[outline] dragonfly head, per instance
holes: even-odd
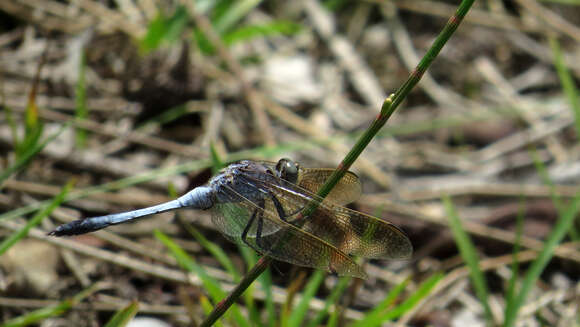
[[[291,160],[286,158],[282,158],[277,162],[276,166],[276,170],[278,177],[292,183],[296,183],[298,179],[299,165],[295,162]]]

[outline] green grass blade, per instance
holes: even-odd
[[[108,321],[105,327],[121,327],[126,326],[137,313],[138,311],[138,301],[132,301],[128,306],[116,312],[114,316]]]
[[[265,295],[264,304],[265,308],[267,312],[267,321],[266,326],[272,327],[276,326],[277,320],[277,315],[273,296],[272,291],[272,287],[273,285],[271,271],[270,269],[266,269],[259,277],[258,280]]]
[[[578,211],[580,204],[580,192],[578,192],[570,204],[566,209],[563,215],[561,215],[545,243],[537,259],[532,264],[525,276],[520,290],[513,302],[513,305],[509,312],[506,312],[506,319],[503,326],[513,326],[517,317],[517,313],[523,304],[528,294],[538,279],[540,275],[552,257],[555,249],[564,237],[567,231],[571,226],[578,213]]]
[[[44,320],[51,317],[56,317],[61,315],[71,308],[73,305],[70,300],[65,300],[54,306],[38,309],[26,314],[16,318],[7,321],[0,325],[0,327],[16,327],[27,326]]]
[[[174,14],[168,19],[166,23],[167,27],[164,37],[164,41],[169,44],[174,43],[179,40],[181,35],[185,29],[186,26],[189,19],[189,16],[185,6],[181,5],[176,8],[176,9]]]
[[[223,37],[224,42],[228,45],[231,45],[237,42],[245,41],[259,37],[263,37],[275,35],[293,35],[298,33],[302,29],[302,25],[288,21],[274,21],[266,24],[258,25],[250,25],[237,28],[231,32],[226,33]]]
[[[259,259],[258,256],[254,250],[247,246],[239,244],[236,244],[239,252],[244,260],[244,261],[248,267],[250,267],[254,265],[257,261]]]
[[[146,34],[140,42],[140,50],[145,53],[147,53],[153,50],[158,48],[161,43],[166,31],[165,17],[160,13],[149,23]]]
[[[43,124],[39,122],[32,127],[27,127],[22,142],[18,144],[18,147],[14,149],[18,158],[25,156],[28,151],[28,149],[37,147],[41,138],[43,130]]]
[[[357,322],[353,326],[364,326],[366,327],[379,326],[385,323],[385,322],[393,320],[401,316],[415,307],[422,299],[428,295],[443,277],[443,274],[438,273],[433,275],[419,286],[416,292],[415,292],[399,305],[391,310],[385,310],[377,313],[373,312],[363,319],[364,323]],[[390,302],[398,296],[407,283],[403,282],[394,289],[381,304],[385,309],[389,306]]]
[[[15,232],[5,239],[0,243],[0,256],[4,253],[21,239],[27,236],[30,229],[37,225],[45,218],[64,201],[65,196],[66,196],[72,187],[73,182],[68,182],[63,188],[59,194],[55,197],[53,199],[50,204],[40,211],[31,219],[27,223],[21,230]]]
[[[33,157],[37,154],[49,143],[58,137],[69,125],[67,124],[61,127],[58,131],[46,138],[43,142],[35,144],[35,145],[25,151],[22,155],[18,157],[15,163],[0,173],[0,190],[3,182],[13,174],[24,168]]]
[[[347,0],[326,0],[322,2],[322,3],[324,7],[331,11],[337,11],[344,7],[344,6],[348,4],[349,1]]]
[[[206,315],[210,314],[212,312],[213,308],[213,306],[211,302],[207,297],[202,294],[201,296],[200,294],[200,303]],[[217,327],[221,327],[224,325],[220,322],[222,321],[216,321],[213,326]]]
[[[213,143],[214,142],[210,143],[210,152],[212,164],[212,172],[213,174],[217,174],[225,165]]]
[[[580,204],[580,191],[574,197],[571,202],[563,211],[559,210],[559,218],[545,242],[543,247],[538,256],[534,261],[528,270],[521,285],[521,288],[510,304],[506,309],[504,327],[510,327],[514,325],[520,308],[523,306],[528,294],[531,290],[540,276],[546,266],[553,256],[554,250],[573,226]],[[546,168],[535,157],[535,161],[540,173]]]
[[[207,274],[204,269],[200,266],[181,248],[173,241],[159,230],[155,230],[154,233],[155,237],[167,247],[175,258],[180,266],[185,270],[191,273],[193,273],[199,276],[207,292],[214,301],[219,300],[219,298],[223,296],[224,292],[217,281]]]
[[[300,301],[297,306],[293,309],[289,319],[287,322],[286,326],[291,327],[297,327],[303,324],[304,319],[309,309],[309,305],[319,288],[323,281],[326,274],[323,270],[315,270],[311,277],[306,285]]]
[[[183,103],[170,108],[165,109],[160,113],[141,123],[137,125],[136,129],[145,129],[150,126],[155,126],[170,123],[179,119],[183,116],[188,114],[191,112],[188,107],[186,103]]]
[[[76,88],[75,96],[76,106],[75,115],[78,120],[83,120],[87,119],[88,115],[88,110],[86,92],[86,55],[84,49],[80,49],[79,74],[77,83]],[[81,128],[76,128],[76,141],[77,147],[81,149],[86,146],[87,133],[85,129]]]
[[[78,303],[98,290],[98,286],[95,284],[79,293],[72,298],[62,301],[56,305],[43,308],[27,313],[21,316],[4,322],[0,324],[0,327],[20,327],[41,322],[47,318],[59,316],[73,307]]]
[[[273,284],[272,279],[271,271],[268,267],[258,278],[261,288],[265,295],[264,306],[268,314],[267,317],[267,322],[265,325],[274,327],[279,320],[277,315],[274,301],[272,291]],[[243,257],[247,267],[251,267],[254,266],[259,258],[256,252],[252,249],[246,246],[237,244],[239,252]],[[243,295],[248,306],[250,302],[253,304],[255,301],[253,296],[254,288],[252,283],[248,288]]]
[[[167,17],[161,12],[150,22],[146,34],[140,42],[140,49],[144,54],[159,48],[164,43],[170,44],[178,40],[185,28],[189,19],[189,16],[184,6],[178,6],[170,17]]]
[[[580,4],[580,0],[540,0],[540,2],[552,3],[557,4],[572,5],[579,6]]]
[[[341,315],[341,311],[339,307],[335,308],[330,315],[327,323],[326,324],[327,327],[334,327],[338,326]]]
[[[163,243],[168,248],[179,264],[183,269],[198,276],[201,280],[206,290],[215,303],[217,303],[226,295],[225,291],[221,288],[219,283],[213,278],[182,249],[167,236],[157,229],[154,233],[157,239]],[[237,326],[248,327],[250,326],[248,322],[241,313],[237,305],[232,305],[231,315]]]
[[[258,309],[254,300],[254,294],[255,288],[253,283],[247,289],[242,296],[250,313],[250,317],[255,326],[263,326]],[[246,267],[250,267],[254,265],[257,261],[258,257],[255,251],[248,247],[237,243],[237,247],[244,260]],[[266,297],[268,297],[268,291],[271,297],[271,280],[270,278],[269,288],[263,290],[266,292]],[[264,288],[263,280],[259,277],[259,281],[261,284]],[[235,282],[239,282],[242,279],[238,278]]]
[[[341,296],[346,290],[351,280],[351,277],[340,277],[337,284],[329,295],[325,300],[324,306],[315,316],[308,324],[307,326],[310,327],[320,326],[324,318],[328,315],[328,311],[331,305],[336,304]]]
[[[223,33],[231,28],[236,24],[243,18],[254,8],[262,2],[262,0],[240,0],[234,2],[214,23],[214,27],[219,34],[223,34]]]
[[[480,259],[470,238],[461,226],[461,222],[449,197],[445,195],[443,199],[444,204],[449,221],[451,229],[460,252],[463,259],[469,268],[470,272],[470,276],[474,286],[476,294],[484,308],[486,319],[489,325],[493,323],[493,318],[488,300],[488,287],[485,277],[479,267],[479,263]]]
[[[550,187],[550,197],[554,204],[560,216],[564,214],[565,209],[559,196],[556,191],[556,188],[554,184],[551,180],[548,172],[545,166],[542,162],[534,148],[529,151],[534,163],[534,166],[543,183]],[[573,225],[569,230],[569,234],[572,240],[577,241],[580,239],[576,226]]]
[[[523,231],[523,226],[525,211],[525,205],[524,198],[522,197],[518,214],[516,218],[516,237],[512,254],[513,258],[511,266],[512,274],[508,284],[508,289],[505,300],[506,302],[506,308],[504,313],[507,315],[507,312],[513,310],[514,301],[516,292],[517,283],[519,276],[519,264],[518,255],[520,248],[521,238]]]
[[[351,327],[357,327],[374,326],[379,325],[383,322],[382,318],[387,311],[389,307],[393,305],[395,301],[402,292],[406,287],[408,285],[409,279],[406,279],[391,290],[383,300],[369,312],[365,316],[364,318],[352,324]]]
[[[224,268],[229,274],[233,277],[234,281],[238,281],[241,277],[240,273],[235,267],[233,263],[230,259],[227,253],[216,244],[210,241],[201,233],[194,227],[190,224],[184,223],[183,226],[200,244],[203,248],[207,250]]]
[[[381,323],[398,318],[407,312],[412,309],[425,297],[430,294],[433,289],[439,282],[443,278],[443,274],[439,273],[435,274],[421,284],[415,293],[409,297],[398,306],[384,315]]]
[[[564,93],[568,99],[575,119],[575,124],[577,139],[580,139],[580,96],[574,82],[573,78],[564,61],[563,55],[558,40],[550,36],[549,42],[554,58],[554,65],[558,74]]]

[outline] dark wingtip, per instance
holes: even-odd
[[[411,240],[406,237],[400,239],[398,243],[395,242],[391,245],[390,250],[391,252],[384,257],[394,260],[408,260],[412,258],[413,254],[413,246]]]

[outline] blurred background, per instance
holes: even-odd
[[[0,0],[0,241],[0,323],[49,309],[49,314],[29,320],[40,326],[102,326],[133,300],[140,306],[133,326],[188,326],[198,324],[217,301],[199,267],[225,295],[242,275],[258,257],[253,252],[230,243],[212,225],[208,213],[186,209],[72,239],[45,236],[57,225],[78,218],[103,215],[157,204],[207,182],[217,165],[243,159],[277,160],[288,156],[305,167],[336,167],[379,112],[383,100],[402,85],[456,9],[458,1],[397,1],[115,0]],[[513,286],[524,285],[538,257],[543,262],[519,310],[519,326],[572,326],[579,323],[580,275],[579,223],[575,221],[580,173],[580,103],[576,87],[580,70],[580,2],[571,0],[478,0],[418,85],[352,167],[363,183],[363,197],[350,207],[394,223],[409,235],[415,250],[412,260],[391,262],[374,260],[363,264],[370,278],[343,286],[340,278],[278,262],[238,303],[237,314],[226,315],[223,325],[349,325],[375,314],[401,326],[478,326],[503,324],[514,297]],[[160,231],[188,253],[196,269],[184,270],[153,230]],[[74,186],[61,206],[43,215],[62,188],[73,180]],[[212,241],[233,263],[228,270],[203,237]],[[468,259],[477,262],[485,285],[479,287]],[[474,242],[463,251],[456,241],[466,234]],[[64,299],[73,299],[72,308],[54,310]],[[17,232],[34,219],[37,224],[21,237]]]

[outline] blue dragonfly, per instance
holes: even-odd
[[[361,182],[353,172],[348,172],[324,200],[315,194],[321,186],[332,173],[334,169],[318,168],[303,168],[290,159],[281,159],[276,163],[272,162],[244,160],[227,166],[205,185],[195,188],[177,199],[154,206],[127,212],[77,220],[57,227],[50,235],[59,236],[79,235],[137,219],[143,217],[181,208],[211,210],[212,221],[220,232],[231,241],[247,245],[260,253],[278,260],[301,266],[323,269],[340,275],[366,278],[365,272],[349,255],[383,259],[408,259],[412,253],[412,245],[406,234],[394,225],[378,218],[346,208],[343,206],[357,200],[361,193]],[[308,214],[304,212],[312,207],[313,202],[317,207]]]

